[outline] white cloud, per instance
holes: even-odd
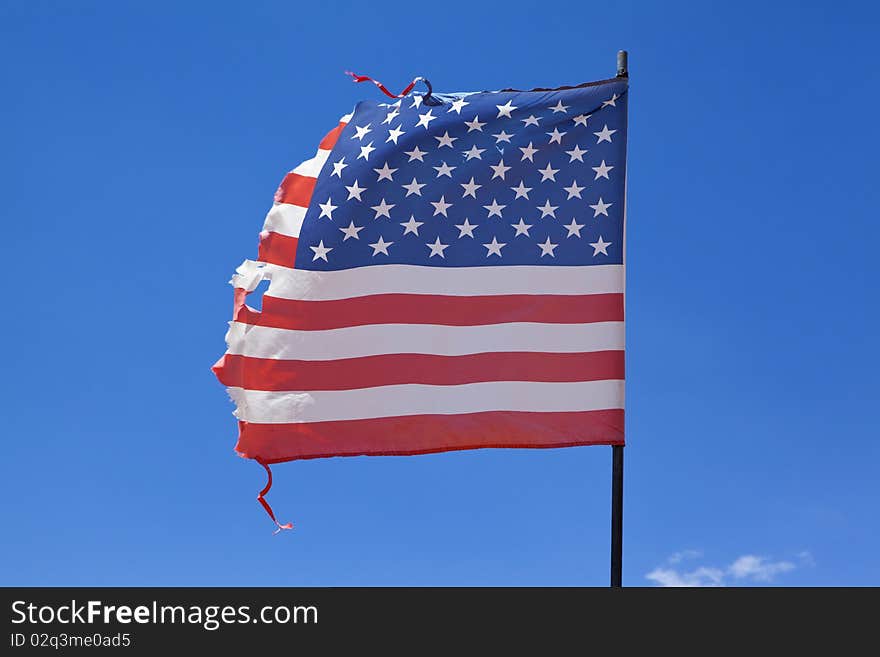
[[[670,564],[677,564],[684,560],[698,558],[704,555],[700,550],[687,549],[672,554],[666,561]]]
[[[743,555],[735,560],[728,568],[730,575],[738,579],[750,579],[759,582],[770,582],[777,574],[788,572],[795,568],[795,564],[788,561],[769,562],[766,558],[753,555]]]
[[[722,586],[724,573],[720,570],[715,568],[700,567],[690,572],[681,573],[671,568],[656,568],[645,577],[663,587],[705,587]]]
[[[766,557],[748,554],[739,557],[725,567],[701,566],[688,570],[672,568],[685,560],[694,559],[703,556],[701,551],[689,549],[672,554],[665,563],[645,575],[647,579],[663,587],[710,587],[725,586],[727,578],[742,582],[768,583],[774,580],[776,576],[793,570],[798,566],[791,561],[771,561]],[[805,551],[796,555],[801,565],[814,565],[812,555]]]

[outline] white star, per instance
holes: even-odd
[[[417,146],[411,151],[405,151],[404,153],[409,156],[408,162],[412,162],[414,160],[419,160],[420,162],[424,162],[423,157],[428,151],[421,151]]]
[[[598,241],[590,244],[594,249],[593,257],[601,253],[607,256],[607,248],[613,244],[610,242],[604,242],[601,234]]]
[[[612,95],[612,98],[607,101],[603,101],[602,107],[611,106],[617,107],[616,106],[616,101],[619,97],[616,93]]]
[[[398,109],[396,107],[387,113],[386,117],[381,124],[390,124],[395,117],[399,115]]]
[[[491,135],[496,138],[496,144],[497,144],[503,141],[510,143],[510,138],[514,135],[508,134],[503,130],[499,133]]]
[[[441,147],[447,146],[451,148],[453,147],[453,142],[459,138],[450,137],[448,131],[446,131],[443,136],[435,136],[439,143],[438,148],[443,148]]]
[[[410,108],[419,108],[423,100],[423,96],[419,95],[413,95],[413,102],[410,106]]]
[[[522,197],[528,199],[528,193],[534,188],[528,188],[524,186],[524,181],[521,181],[518,187],[510,187],[516,193],[515,200]]]
[[[385,242],[382,236],[380,234],[379,240],[375,243],[368,244],[373,248],[373,257],[382,252],[385,255],[389,255],[387,250],[389,246],[393,244],[393,242]]]
[[[387,204],[383,197],[380,204],[376,206],[370,206],[375,212],[374,219],[378,219],[380,216],[384,216],[390,219],[390,215],[389,210],[395,206],[395,204]]]
[[[404,135],[404,131],[400,129],[401,125],[397,126],[399,127],[389,130],[389,135],[385,143],[392,141],[396,146],[399,136]]]
[[[550,255],[551,257],[555,257],[554,249],[557,248],[558,244],[553,244],[548,236],[544,244],[538,243],[537,245],[541,250],[540,258],[546,255]]]
[[[552,109],[553,113],[557,113],[559,112],[566,113],[568,108],[568,106],[564,106],[561,100],[561,98],[555,107],[549,108]]]
[[[460,231],[459,239],[466,235],[474,239],[473,230],[478,226],[475,224],[470,224],[468,219],[466,218],[463,224],[456,224],[456,226]]]
[[[313,261],[318,259],[322,259],[328,263],[327,254],[328,253],[333,250],[333,247],[324,247],[322,239],[317,246],[310,246],[309,248],[314,251]]]
[[[494,236],[492,242],[484,244],[482,245],[488,249],[487,258],[493,254],[497,255],[501,258],[501,250],[507,243],[499,243]]]
[[[551,164],[548,162],[546,169],[541,169],[537,170],[541,173],[542,177],[541,183],[547,180],[555,181],[555,175],[559,170],[551,168]]]
[[[446,210],[453,204],[445,202],[445,196],[441,196],[440,200],[436,202],[429,202],[434,206],[435,210],[432,216],[436,216],[437,214],[441,214],[445,217],[447,217]]]
[[[573,117],[574,124],[575,126],[580,125],[586,127],[588,118],[592,115],[588,114],[582,114],[577,116]]]
[[[419,115],[419,120],[416,125],[416,127],[421,125],[428,129],[430,121],[434,120],[439,117],[432,116],[432,110],[430,109],[425,113]]]
[[[555,210],[558,209],[558,206],[551,206],[548,198],[544,206],[539,206],[538,208],[542,213],[541,217],[542,219],[547,216],[552,216],[555,220]]]
[[[359,239],[358,233],[365,228],[363,227],[357,227],[352,220],[348,227],[338,229],[345,234],[343,241],[345,241],[350,238]]]
[[[350,200],[355,197],[358,201],[362,201],[360,194],[368,188],[360,188],[356,179],[353,185],[344,187],[350,192],[346,200]]]
[[[608,172],[616,167],[606,165],[603,159],[601,165],[598,167],[591,167],[596,173],[595,179],[602,177],[609,180]]]
[[[450,108],[447,113],[454,111],[460,115],[461,110],[465,106],[470,104],[463,99],[463,97],[452,102]]]
[[[511,169],[513,167],[505,166],[504,164],[503,157],[497,165],[490,165],[490,167],[494,172],[492,179],[498,177],[504,180],[506,171]]]
[[[427,185],[418,182],[414,176],[411,183],[402,185],[403,188],[407,190],[406,197],[413,194],[421,196],[421,188]]]
[[[567,237],[578,236],[576,237],[580,238],[580,230],[585,226],[577,223],[574,217],[572,220],[570,224],[564,226],[568,231]]]
[[[476,190],[483,186],[479,184],[476,184],[473,177],[471,177],[470,182],[461,184],[462,187],[464,188],[463,197],[470,196],[476,199]]]
[[[518,108],[512,105],[509,99],[508,102],[503,105],[496,105],[499,112],[496,118],[500,118],[504,116],[511,119],[511,112]]]
[[[600,142],[606,141],[610,143],[612,142],[611,135],[618,131],[616,130],[609,130],[606,123],[602,131],[592,133],[597,136],[597,143],[602,143]]]
[[[601,196],[597,204],[588,206],[594,209],[594,218],[599,216],[600,214],[604,215],[608,218],[607,208],[611,207],[614,203],[604,203]]]
[[[475,116],[473,120],[469,122],[467,121],[463,122],[468,126],[468,133],[474,130],[482,132],[482,127],[487,124],[484,122],[480,122],[478,116]]]
[[[371,132],[371,127],[370,129],[371,124],[367,124],[366,126],[355,126],[356,134],[350,138],[355,139],[361,140],[365,137],[367,133]]]
[[[529,237],[529,229],[533,226],[529,224],[525,224],[524,220],[521,217],[517,224],[512,224],[510,225],[516,229],[515,237],[520,235],[524,235]]]
[[[554,127],[554,131],[546,133],[547,135],[551,137],[548,143],[557,143],[561,144],[562,137],[568,133],[564,132],[559,132],[558,129]]]
[[[377,182],[386,179],[393,182],[393,173],[397,171],[396,167],[393,169],[388,166],[387,161],[382,168],[374,168],[374,170],[378,175]]]
[[[487,149],[478,149],[475,145],[468,151],[462,151],[467,157],[467,161],[475,158],[478,159],[482,159],[480,154]]]
[[[576,144],[575,148],[569,151],[566,151],[566,154],[570,155],[570,163],[576,160],[583,162],[582,156],[588,152],[587,150],[581,150]]]
[[[498,204],[496,199],[493,199],[492,205],[486,205],[482,206],[488,211],[488,217],[497,216],[500,218],[502,217],[502,210],[507,206],[505,205]]]
[[[445,258],[444,251],[450,245],[442,244],[440,241],[438,236],[434,244],[429,243],[425,245],[428,246],[431,251],[429,258],[438,255],[442,258]]]
[[[372,146],[373,142],[371,142],[366,146],[360,146],[360,153],[357,159],[363,158],[367,161],[372,151],[377,150]]]
[[[434,166],[433,168],[438,171],[437,176],[438,178],[445,175],[446,176],[452,178],[451,172],[457,167],[448,166],[444,160],[441,166]]]
[[[541,118],[531,115],[527,118],[522,120],[524,123],[524,127],[531,125],[538,126]]]
[[[341,174],[343,169],[348,166],[344,161],[345,157],[343,156],[340,160],[332,164],[334,170],[331,175],[335,175],[341,179]]]
[[[412,214],[408,222],[399,223],[405,228],[403,235],[410,233],[412,233],[418,236],[418,229],[424,222],[417,222]]]
[[[325,216],[332,220],[332,212],[339,206],[334,206],[332,203],[332,197],[329,197],[325,204],[319,204],[321,211],[319,218],[325,217]]]
[[[573,180],[571,187],[563,187],[563,189],[568,192],[567,201],[575,197],[582,198],[580,192],[586,188],[582,186],[578,186],[576,180]]]
[[[527,159],[534,162],[533,155],[539,150],[535,148],[534,149],[531,140],[527,147],[519,147],[523,154],[521,161],[523,161]]]

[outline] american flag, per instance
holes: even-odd
[[[556,89],[406,96],[394,102],[362,101],[321,142],[317,154],[286,175],[265,220],[257,261],[244,261],[233,278],[236,310],[227,335],[228,351],[213,368],[236,404],[240,433],[236,451],[263,464],[340,455],[401,455],[489,447],[550,447],[624,443],[624,227],[627,80],[620,78]],[[245,296],[268,279],[260,311],[245,305]]]

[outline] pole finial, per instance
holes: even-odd
[[[620,50],[617,54],[617,77],[628,77],[628,52],[625,50]]]

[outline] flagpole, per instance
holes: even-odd
[[[623,533],[623,481],[624,445],[613,445],[612,450],[612,497],[611,520],[611,552],[610,587],[615,588],[622,587],[622,555]],[[617,52],[617,77],[628,78],[628,53],[624,50]]]
[[[623,532],[622,528],[623,518],[623,469],[624,445],[613,445],[612,450],[612,507],[611,530],[611,569],[610,586],[614,588],[622,586],[622,546]]]

